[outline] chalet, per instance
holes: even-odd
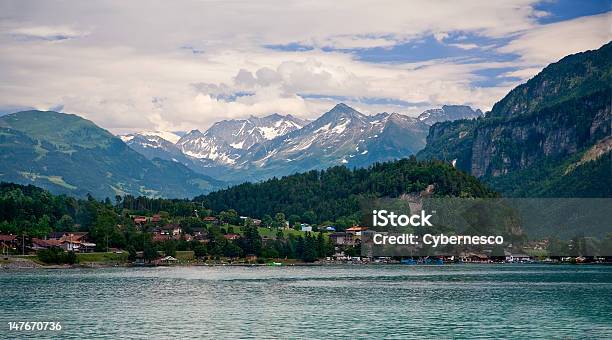
[[[143,216],[134,216],[133,219],[134,223],[138,225],[146,224],[147,223],[149,219],[147,217]]]
[[[235,234],[232,233],[224,235],[224,239],[225,238],[228,240],[235,240],[241,237],[240,236],[239,234]]]
[[[203,217],[202,220],[203,222],[213,224],[218,224],[218,219],[216,217],[212,216],[205,216],[207,217]]]
[[[153,232],[154,234],[167,235],[174,237],[178,237],[181,233],[182,231],[181,227],[177,224],[169,224],[167,225],[163,225],[165,226],[155,228]]]
[[[10,249],[16,249],[17,247],[17,239],[15,235],[1,235],[0,233],[0,251],[4,253]]]
[[[32,245],[31,249],[36,251],[39,250],[46,249],[54,247],[60,247],[62,243],[60,240],[51,239],[47,240],[36,238],[32,238],[31,243],[33,244]]]
[[[357,226],[353,226],[353,227],[346,229],[346,233],[352,234],[356,236],[361,236],[361,232],[366,230],[369,228],[367,227]]]
[[[33,249],[45,249],[51,247],[59,247],[67,251],[82,252],[93,252],[97,244],[88,241],[88,232],[52,232],[49,236],[46,242],[39,242],[35,245],[33,240]]]

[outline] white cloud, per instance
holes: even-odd
[[[466,50],[475,49],[480,47],[476,44],[472,43],[451,43],[453,44],[449,44],[449,46],[452,46]]]
[[[63,26],[34,26],[18,27],[7,31],[8,34],[18,39],[29,39],[52,40],[64,40],[82,37],[87,35],[88,31],[80,31],[68,26],[61,25]]]
[[[427,108],[448,103],[465,104],[487,109],[515,84],[504,83],[484,88],[472,86],[472,82],[481,79],[475,72],[487,68],[519,67],[514,73],[522,78],[536,70],[535,66],[566,51],[599,47],[602,34],[593,30],[609,27],[601,18],[588,17],[582,25],[569,22],[540,26],[536,20],[545,13],[534,10],[532,0],[495,2],[487,0],[442,2],[434,1],[333,1],[307,2],[295,0],[278,2],[233,1],[229,2],[185,1],[171,3],[130,1],[50,3],[46,1],[4,1],[0,3],[0,43],[3,47],[0,57],[0,106],[30,106],[42,109],[63,105],[64,111],[80,114],[113,131],[204,129],[216,120],[281,112],[311,118],[329,109],[336,101],[324,97],[341,97],[365,112],[396,111],[415,114]],[[386,50],[400,43],[414,42],[433,35],[445,43],[451,35],[467,37],[456,46],[468,50],[478,47],[468,37],[515,38],[499,52],[518,53],[523,59],[513,62],[495,63],[478,60],[433,60],[415,63],[377,63],[360,60],[353,54],[338,49],[381,47]],[[554,33],[569,37],[571,48],[545,45]],[[306,45],[313,49],[286,51],[263,47],[290,43]],[[405,104],[368,104],[367,98],[381,98]]]
[[[514,53],[520,55],[522,60],[538,65],[544,65],[558,60],[567,55],[591,49],[595,49],[612,40],[612,12],[544,25],[524,32],[517,38],[513,40],[508,44],[500,48],[499,51],[505,53]]]

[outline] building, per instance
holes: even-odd
[[[147,223],[148,222],[148,218],[144,216],[134,216],[133,219],[134,223],[138,225],[142,225]]]
[[[312,226],[311,226],[307,224],[301,224],[301,231],[304,232],[312,232]]]
[[[352,234],[356,236],[361,236],[361,232],[366,230],[369,228],[367,227],[357,226],[353,226],[353,227],[346,229],[346,233],[348,233]]]
[[[205,216],[207,217],[203,217],[202,220],[203,222],[213,224],[218,224],[218,219],[216,217],[212,216]]]
[[[6,252],[10,249],[16,249],[17,247],[17,239],[15,235],[0,235],[0,251],[4,253],[5,252]]]
[[[355,235],[351,233],[343,232],[336,232],[329,235],[330,238],[334,244],[335,245],[349,245],[351,246],[355,244]]]
[[[225,238],[228,240],[235,240],[241,237],[240,236],[239,234],[230,234],[232,233],[224,235],[224,239]]]
[[[31,242],[32,244],[31,249],[35,251],[46,249],[53,247],[60,247],[62,242],[59,240],[52,239],[47,240],[36,238],[32,238]]]
[[[42,249],[46,249],[50,247],[58,247],[67,251],[82,252],[92,252],[95,250],[96,244],[89,241],[87,232],[52,232],[49,236],[47,240],[36,239],[38,243],[34,244],[34,238],[32,241],[33,245],[32,249],[37,250],[36,248]]]

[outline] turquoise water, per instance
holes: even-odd
[[[364,338],[528,338],[612,339],[612,266],[480,265],[418,266],[345,266],[313,267],[206,267],[7,270],[0,272],[0,337],[9,338],[220,338]],[[59,332],[43,331],[9,331],[7,321],[60,321],[63,329]]]

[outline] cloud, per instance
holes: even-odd
[[[297,0],[260,2],[244,1],[183,1],[170,4],[166,2],[122,1],[55,3],[44,1],[6,1],[0,2],[0,43],[3,47],[0,59],[0,107],[63,108],[64,112],[80,114],[113,131],[204,129],[217,120],[281,112],[312,118],[331,108],[339,97],[367,113],[390,111],[417,114],[425,109],[446,104],[467,104],[486,110],[517,84],[507,78],[524,79],[547,63],[569,52],[599,47],[610,22],[597,16],[543,25],[537,19],[549,14],[536,10],[535,0],[501,1],[478,0],[462,1],[334,1],[306,2]],[[422,62],[406,62],[402,55],[414,52],[393,49],[399,44],[419,43],[434,52]],[[393,62],[361,61],[353,50],[400,54]],[[434,53],[439,46],[457,48],[471,55],[449,58],[436,57]],[[490,85],[478,86],[483,77],[482,70],[499,70],[504,73]]]
[[[73,39],[86,36],[89,32],[85,31],[80,31],[68,26],[29,26],[25,27],[22,27],[11,29],[7,33],[17,39],[26,40],[42,40],[53,41]]]
[[[472,43],[451,43],[453,44],[449,44],[449,46],[453,46],[465,50],[476,49],[480,47],[476,44]]]
[[[511,53],[519,55],[522,60],[537,65],[545,65],[558,60],[567,55],[591,49],[595,49],[603,45],[612,39],[612,12],[544,25],[524,32],[518,37],[510,42],[506,45],[499,48],[498,51],[504,53]]]

